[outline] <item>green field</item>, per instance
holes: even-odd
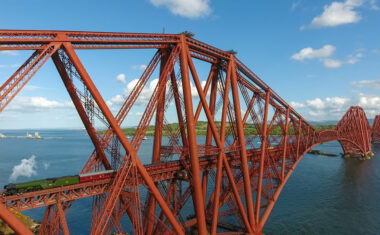
[[[196,126],[196,134],[199,136],[205,136],[207,132],[207,122],[203,121],[198,121],[197,125]],[[168,129],[171,129],[173,133],[176,133],[177,129],[179,129],[179,124],[177,123],[171,123],[173,124],[168,124],[167,127],[163,127],[163,136],[169,136],[169,132]],[[246,124],[244,128],[245,134],[248,135],[258,135],[256,127],[252,124]],[[327,130],[334,129],[335,125],[314,125],[313,127],[317,130]],[[135,132],[136,128],[124,128],[122,129],[125,135],[129,136],[133,136]],[[281,135],[282,131],[280,127],[279,126],[275,126],[271,132],[270,134],[273,135]],[[146,136],[154,136],[155,126],[149,126],[147,132],[146,131]],[[226,134],[228,135],[230,132],[229,123],[227,123]],[[289,134],[294,134],[294,129],[290,127]],[[219,131],[220,126],[220,122],[216,123],[218,129]],[[105,130],[99,132],[102,134],[104,134]]]

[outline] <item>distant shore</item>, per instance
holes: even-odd
[[[170,133],[178,133],[179,125],[178,123],[171,123],[173,124],[168,124],[162,128],[162,136],[170,136]],[[207,136],[207,122],[203,121],[198,121],[196,128],[196,136]],[[257,129],[254,124],[249,123],[245,125],[244,130],[245,134],[251,136],[258,135]],[[283,132],[280,126],[275,126],[270,133],[271,136],[281,136]],[[335,125],[312,125],[317,130],[330,130],[335,128]],[[133,136],[137,128],[133,127],[134,128],[121,128],[126,136]],[[146,132],[145,136],[154,136],[155,126],[149,126]],[[230,125],[231,124],[227,123],[226,131],[226,135],[231,135],[231,130]],[[290,136],[296,132],[290,127],[289,132]],[[103,134],[107,131],[105,130],[101,130],[97,132]],[[218,121],[216,124],[218,129],[220,129],[220,124]]]

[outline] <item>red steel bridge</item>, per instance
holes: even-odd
[[[0,50],[31,50],[31,55],[21,66],[0,88],[0,112],[4,109],[42,66],[51,58],[94,146],[94,150],[90,156],[81,173],[97,172],[112,169],[117,170],[116,177],[56,188],[6,196],[2,195],[0,199],[0,218],[19,234],[33,234],[10,212],[11,208],[20,211],[41,207],[47,207],[39,234],[69,234],[70,229],[66,221],[66,214],[76,200],[92,196],[91,234],[125,233],[121,220],[128,220],[135,234],[184,234],[190,231],[202,234],[260,234],[284,186],[302,157],[315,146],[330,141],[339,141],[346,156],[357,155],[368,158],[372,155],[371,140],[380,142],[380,116],[376,116],[372,129],[362,107],[351,107],[333,130],[316,131],[312,126],[253,72],[231,53],[221,50],[182,34],[104,33],[100,32],[0,30]],[[156,51],[147,67],[117,113],[113,115],[78,56],[76,50],[147,49]],[[159,73],[159,79],[133,136],[130,140],[124,135],[121,126],[154,72]],[[139,148],[151,122],[155,125],[153,150],[151,164],[144,166],[139,157]],[[201,142],[196,137],[196,126],[201,115],[207,118],[207,132],[205,140]],[[204,86],[202,87],[196,65],[201,62],[208,64],[210,69]],[[104,135],[99,135],[94,128],[94,116],[108,127]],[[179,126],[168,125],[167,117],[173,118],[173,112]],[[163,135],[164,131],[168,136],[168,144],[164,146]],[[244,130],[249,127],[256,135],[247,135]],[[194,103],[194,96],[199,97],[199,104]],[[194,82],[196,90],[190,88]]]

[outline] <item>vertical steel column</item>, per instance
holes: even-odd
[[[307,136],[305,145],[305,149],[307,149],[307,148],[309,145],[308,146],[309,142],[309,138],[310,130],[310,126],[307,126]]]
[[[159,99],[157,106],[156,117],[155,127],[154,140],[153,148],[152,163],[156,163],[160,162],[160,152],[162,140],[162,130],[164,117],[165,101],[166,87],[162,94],[158,99]],[[146,217],[149,218],[154,218],[156,209],[156,201],[153,196],[149,192],[149,199]],[[166,50],[162,50],[161,53],[160,76],[161,77],[165,65],[170,54]],[[149,221],[151,222],[147,222],[147,227],[146,234],[153,234],[154,221]]]
[[[286,155],[287,151],[288,139],[289,125],[289,121],[290,109],[288,105],[286,112],[286,117],[285,132],[284,143],[284,147],[282,161],[281,179],[282,182],[284,180],[285,172]]]
[[[260,165],[259,172],[258,187],[257,191],[256,208],[256,223],[259,224],[260,213],[261,203],[262,185],[263,181],[264,167],[266,154],[267,136],[267,127],[269,101],[271,92],[270,87],[266,92],[265,108],[264,113],[264,118],[262,126],[263,127],[262,134],[262,143],[261,148]],[[262,228],[259,227],[260,232]]]
[[[365,125],[365,122],[363,117],[364,115],[362,114],[360,109],[358,109],[357,112],[359,117],[358,118],[360,123],[361,129],[363,136],[364,151],[365,150],[363,154],[366,155],[370,152],[371,148],[370,145],[371,147],[370,141],[368,139],[368,130]]]
[[[211,83],[211,90],[209,108],[214,122],[215,108],[216,99],[218,80],[218,68],[216,64],[213,64],[211,67],[212,80]],[[207,192],[208,176],[208,172],[207,170],[203,172],[202,179],[203,197],[205,205],[206,203]],[[209,122],[207,126],[206,141],[206,155],[207,153],[207,149],[212,143],[212,133],[210,124]],[[205,96],[207,95],[207,89],[204,91],[206,91]]]
[[[60,223],[62,226],[63,233],[64,235],[68,235],[70,234],[69,231],[66,220],[64,210],[63,212],[62,206],[60,202],[59,200],[56,205],[59,217]]]
[[[354,133],[354,134],[357,139],[357,135],[359,135],[359,138],[358,137],[357,142],[358,140],[362,143],[359,143],[359,145],[358,145],[361,152],[365,155],[365,150],[366,148],[365,143],[365,139],[363,131],[362,124],[360,118],[357,117],[357,109],[355,108],[352,112],[353,120],[351,120],[351,122],[355,122],[355,124],[351,123],[351,125],[355,125],[359,130],[356,130],[360,133]],[[350,150],[354,151],[353,150],[352,144],[349,145],[351,145]]]
[[[156,163],[160,161],[160,151],[162,139],[162,130],[164,115],[165,101],[166,87],[163,91],[162,95],[158,98],[159,100],[157,105],[156,118],[155,126],[154,141],[153,150],[152,163]],[[166,51],[162,51],[160,70],[160,78],[162,75],[163,69],[167,61],[169,55]]]
[[[299,120],[298,134],[297,143],[296,158],[297,160],[299,157],[299,151],[301,139],[301,133],[302,127],[301,129],[302,124],[302,120],[299,116],[300,119]]]
[[[238,134],[238,138],[240,145],[241,151],[240,149],[241,157],[241,170],[243,173],[246,204],[248,214],[251,227],[255,227],[254,210],[253,202],[252,197],[251,182],[249,172],[249,168],[247,155],[245,141],[244,127],[242,122],[241,109],[239,98],[239,94],[238,90],[236,64],[234,56],[231,54],[230,58],[231,66],[231,85],[233,98],[237,129]]]
[[[218,78],[219,72],[218,74],[218,69],[217,65],[213,64],[211,68],[213,70],[214,70],[211,86],[210,102],[209,104],[212,117],[214,117],[215,113],[215,107],[217,91],[218,82]],[[212,133],[211,128],[209,123],[207,126],[206,145],[210,145],[212,142]]]
[[[217,166],[217,170],[215,186],[214,197],[214,204],[212,216],[212,221],[211,234],[216,234],[217,229],[218,217],[219,206],[220,192],[221,185],[223,172],[223,167],[222,169],[223,163],[223,153],[221,153],[218,157]],[[227,114],[227,109],[229,98],[229,93],[231,73],[231,61],[228,65],[226,78],[225,85],[225,93],[223,97],[223,104],[221,122],[220,137],[220,141],[222,145],[224,145],[225,139],[225,130]],[[213,81],[212,94],[212,96],[214,91],[216,97],[216,88],[213,87],[217,85]],[[225,149],[221,149],[222,152]],[[210,102],[210,107],[211,105],[211,100]],[[210,127],[210,131],[211,133],[211,129]]]
[[[243,203],[242,203],[238,189],[234,181],[235,180],[230,168],[229,163],[224,153],[224,141],[222,144],[221,139],[218,134],[217,129],[210,111],[208,107],[206,99],[200,83],[194,66],[191,59],[190,54],[188,54],[188,58],[190,70],[192,73],[197,90],[202,104],[207,118],[209,122],[215,141],[220,151],[219,157],[223,158],[223,163],[229,180],[231,185],[234,196],[240,212],[243,218],[246,228],[249,233],[251,233],[254,231],[249,223],[248,218],[244,209]],[[228,96],[224,95],[224,99],[227,111],[229,104],[228,100]],[[231,76],[231,72],[226,72],[228,73],[226,81],[230,81],[229,80]],[[231,71],[232,67],[232,63],[230,60],[230,67],[229,71]],[[225,114],[227,114],[226,110]]]
[[[194,122],[194,118],[192,100],[191,89],[190,84],[188,63],[187,58],[188,53],[189,53],[184,34],[181,37],[180,62],[184,99],[187,124],[189,147],[190,158],[192,174],[192,185],[194,189],[193,194],[193,202],[197,218],[198,226],[199,233],[203,235],[207,235],[207,231],[205,217],[203,197],[198,155],[198,150],[195,131],[196,123]]]
[[[171,84],[173,91],[174,98],[175,102],[176,110],[178,118],[179,125],[183,147],[184,147],[188,146],[188,142],[187,140],[185,128],[184,121],[182,113],[181,104],[179,96],[179,92],[178,88],[175,74],[174,70],[173,70],[170,75],[171,80]]]

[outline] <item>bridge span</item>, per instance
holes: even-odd
[[[80,173],[99,172],[113,169],[117,172],[113,178],[1,197],[0,217],[19,234],[32,234],[8,209],[26,210],[38,207],[47,207],[39,234],[70,234],[70,229],[66,222],[66,214],[75,200],[86,197],[93,197],[91,234],[126,233],[120,220],[128,218],[135,234],[184,234],[191,231],[201,234],[260,234],[284,186],[302,157],[316,145],[330,141],[339,141],[346,157],[353,156],[368,158],[372,156],[371,141],[380,143],[380,116],[376,116],[371,128],[362,107],[350,107],[333,130],[318,131],[311,125],[232,53],[221,50],[182,34],[152,34],[57,31],[0,30],[0,50],[30,50],[32,55],[20,67],[0,88],[0,113],[6,107],[41,67],[51,58],[94,146],[94,150]],[[112,113],[78,56],[76,50],[145,49],[155,50],[155,54],[117,114]],[[155,71],[159,72],[159,79],[131,141],[124,135],[121,126]],[[151,122],[155,124],[152,164],[143,165],[139,157],[139,150]],[[196,127],[201,114],[207,118],[205,143],[200,143],[196,137]],[[207,63],[210,67],[205,86],[201,85],[197,63]],[[94,128],[94,118],[99,119],[108,128],[104,135],[99,135]],[[166,119],[174,117],[180,125],[174,126],[169,124]],[[168,136],[170,146],[163,146],[163,133]],[[199,97],[199,104],[194,103],[194,96]],[[196,90],[190,88],[194,82]]]

